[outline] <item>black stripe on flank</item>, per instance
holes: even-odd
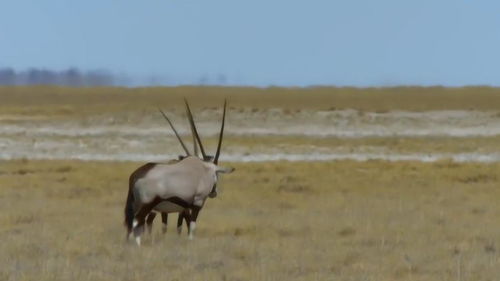
[[[180,206],[184,208],[188,208],[192,205],[182,199],[178,197],[170,197],[170,198],[162,200],[163,201],[167,201],[175,204]]]

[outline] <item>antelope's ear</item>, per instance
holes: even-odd
[[[220,173],[232,173],[235,169],[236,168],[230,167],[218,167],[217,172]]]

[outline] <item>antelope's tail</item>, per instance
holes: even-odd
[[[125,215],[125,219],[124,223],[129,233],[132,231],[133,225],[134,213],[135,215],[134,208],[134,195],[132,189],[133,188],[129,188],[125,209],[124,211]]]

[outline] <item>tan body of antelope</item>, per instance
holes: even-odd
[[[134,171],[131,175],[129,179],[129,188],[133,187],[136,181],[143,176],[146,172],[155,167],[157,163],[147,163]],[[179,213],[177,223],[177,233],[181,235],[182,229],[182,223],[184,219],[189,230],[189,223],[191,219],[189,208],[177,213]],[[162,227],[162,233],[165,234],[167,230],[168,220],[168,213],[176,213],[171,209],[166,211],[163,207],[163,211],[159,211],[161,213]],[[152,230],[153,222],[157,214],[155,211],[151,211],[146,218],[146,224],[148,232],[152,235]],[[172,164],[178,162],[178,160],[172,160],[166,163]],[[158,207],[153,210],[158,211]]]
[[[194,155],[198,156],[198,147],[196,137],[197,135],[199,139],[194,122],[190,108],[186,100],[185,99],[186,111],[187,115],[190,121],[190,124],[193,140]],[[177,162],[190,155],[190,153],[171,122],[163,111],[161,109],[159,110],[174,132],[185,152],[187,156],[180,155],[178,159],[168,161],[169,164],[173,164]],[[182,231],[182,223],[185,219],[189,234],[189,223],[191,219],[191,213],[189,209],[179,212],[177,223],[177,233],[180,235]],[[156,216],[156,212],[151,212],[147,215],[146,222],[147,228],[149,233],[152,234],[152,228],[153,222]],[[161,212],[162,225],[162,231],[164,235],[167,229],[168,219],[168,212]],[[202,154],[205,155],[203,148],[201,145]],[[137,171],[143,167],[140,167]]]
[[[155,210],[166,214],[174,212],[180,212],[186,214],[185,218],[189,221],[189,238],[192,239],[195,231],[197,217],[207,198],[217,196],[217,178],[222,173],[231,173],[234,169],[217,166],[223,136],[226,107],[224,102],[224,108],[222,122],[216,154],[213,161],[205,153],[195,126],[191,113],[187,113],[193,133],[197,140],[203,155],[202,159],[190,154],[168,118],[164,115],[171,126],[186,152],[188,156],[175,163],[149,163],[139,168],[130,176],[129,189],[125,211],[125,221],[127,228],[127,238],[132,231],[139,246],[143,231],[146,218],[151,211]]]

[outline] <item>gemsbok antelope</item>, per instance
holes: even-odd
[[[195,136],[195,132],[196,128],[194,124],[194,118],[188,103],[186,99],[184,99],[185,104],[186,108],[186,115],[190,121],[190,125],[193,142],[194,155],[197,156],[199,155],[197,141]],[[158,109],[168,123],[178,139],[180,143],[186,154],[187,155],[179,155],[178,159],[174,159],[167,162],[167,163],[172,164],[177,162],[181,160],[190,154],[181,138],[178,134],[175,128],[166,115],[161,109]],[[189,227],[190,213],[189,209],[179,212],[177,223],[177,233],[180,235],[182,231],[182,224],[183,220],[187,221],[185,222],[189,232]],[[156,212],[152,211],[147,215],[146,220],[146,226],[149,234],[152,234],[152,228],[153,222],[156,216]],[[168,219],[168,212],[161,212],[162,224],[162,233],[165,234],[167,229]],[[213,159],[213,156],[206,156],[207,160]],[[202,154],[205,155],[203,147],[201,146]],[[198,133],[196,130],[196,134]]]
[[[208,197],[213,198],[217,196],[217,181],[220,174],[233,172],[235,168],[224,168],[218,165],[223,136],[227,103],[224,102],[222,121],[216,153],[212,162],[210,157],[205,154],[191,114],[188,115],[191,126],[202,153],[202,159],[190,154],[175,130],[177,136],[188,156],[175,163],[149,163],[134,171],[130,177],[129,188],[125,210],[125,221],[127,228],[127,239],[132,231],[137,244],[140,245],[146,217],[153,210],[166,213],[175,212],[184,212],[189,209],[189,214],[186,218],[189,222],[189,238],[193,239],[198,215]],[[168,118],[164,115],[168,122],[173,126]]]

